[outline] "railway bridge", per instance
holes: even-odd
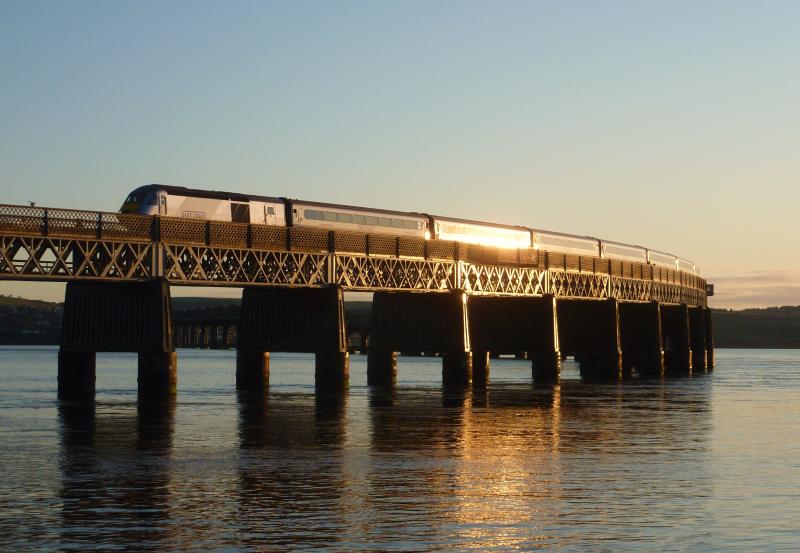
[[[96,351],[138,351],[138,387],[142,396],[161,396],[176,393],[177,363],[170,286],[220,286],[244,288],[237,329],[237,388],[262,391],[269,382],[269,352],[308,352],[316,354],[316,383],[323,388],[347,385],[349,370],[343,295],[344,291],[373,292],[367,378],[370,385],[392,385],[396,376],[398,351],[439,352],[444,385],[463,386],[485,384],[489,378],[490,354],[528,352],[534,381],[552,382],[558,379],[562,354],[575,355],[584,378],[622,378],[629,375],[652,376],[707,370],[713,367],[713,340],[706,282],[697,275],[647,264],[521,248],[512,249],[376,234],[39,207],[0,205],[0,280],[67,282],[58,372],[59,395],[68,399],[94,396]]]

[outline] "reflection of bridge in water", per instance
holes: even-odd
[[[269,351],[315,352],[317,385],[340,387],[348,381],[349,363],[343,291],[374,292],[369,333],[368,383],[381,386],[395,382],[397,352],[438,352],[442,357],[443,382],[453,386],[487,382],[490,354],[527,352],[537,381],[557,381],[562,353],[573,354],[580,362],[583,377],[618,378],[635,373],[643,376],[704,370],[713,365],[713,343],[705,280],[695,275],[647,264],[543,251],[531,248],[505,249],[438,240],[336,231],[16,206],[0,206],[0,280],[67,281],[61,349],[59,356],[59,394],[83,398],[94,394],[95,351],[133,351],[139,353],[139,391],[145,395],[172,394],[178,385],[170,285],[231,286],[244,288],[241,310],[236,324],[237,386],[241,389],[262,389],[269,381]]]
[[[586,502],[598,501],[607,520],[624,521],[641,515],[641,501],[660,506],[674,518],[682,512],[699,526],[707,520],[703,498],[711,485],[704,454],[712,424],[709,384],[697,378],[618,386],[569,380],[545,388],[519,384],[495,384],[487,388],[410,388],[373,387],[365,393],[238,393],[236,403],[220,405],[221,411],[170,401],[123,406],[62,402],[59,407],[61,445],[59,458],[61,513],[61,547],[81,549],[107,542],[119,547],[134,545],[140,550],[185,549],[187,543],[203,543],[211,550],[235,533],[241,547],[263,545],[265,535],[275,547],[326,545],[337,542],[381,544],[389,535],[399,542],[420,543],[420,529],[448,540],[455,524],[489,546],[558,541],[557,528],[586,525]],[[197,447],[211,456],[195,455]],[[631,532],[624,523],[617,531]]]

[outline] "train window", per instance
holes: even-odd
[[[147,200],[146,205],[150,206],[154,206],[158,205],[158,199],[156,194],[152,193],[148,196]]]
[[[418,224],[420,224],[416,221],[410,220],[406,220],[405,223],[405,228],[410,229],[419,229]]]
[[[132,193],[126,198],[125,203],[133,203],[138,202],[138,195],[134,193]]]
[[[270,215],[275,215],[275,211],[274,207],[270,206],[268,207],[267,208],[267,214]]]
[[[366,224],[372,226],[376,226],[378,225],[378,221],[377,217],[373,216],[367,216],[365,218],[366,220]]]
[[[333,212],[329,212],[325,211],[327,212],[322,212],[325,221],[334,222],[338,221],[337,220],[337,214]]]
[[[392,221],[390,218],[380,217],[378,219],[378,224],[379,226],[390,227],[392,226]]]
[[[392,226],[395,228],[405,228],[405,221],[401,219],[393,219],[392,222]]]
[[[345,223],[353,223],[353,218],[352,214],[344,213],[338,213],[337,216],[338,222]]]
[[[321,220],[322,218],[322,214],[320,211],[314,210],[308,210],[307,208],[304,212],[305,218],[311,220]]]
[[[355,224],[364,225],[366,222],[366,217],[363,215],[353,215],[353,223]]]

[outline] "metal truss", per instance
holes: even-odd
[[[530,249],[506,250],[448,242],[306,228],[292,228],[22,206],[0,206],[0,280],[105,280],[110,281],[164,278],[174,285],[233,286],[264,285],[311,287],[329,285],[360,291],[403,290],[431,291],[462,290],[470,294],[536,296],[551,294],[557,297],[597,299],[614,298],[624,301],[650,301],[706,306],[706,282],[700,277],[634,263],[579,256],[575,259],[546,255]]]
[[[336,254],[332,282],[347,289],[369,291],[392,290],[411,290],[442,291],[456,288],[456,274],[457,264],[451,261],[362,256],[358,255]]]
[[[605,274],[570,272],[572,271],[557,271],[551,270],[549,273],[549,292],[557,297],[585,298],[602,299],[615,296],[610,296],[609,281],[610,277]]]
[[[15,236],[0,236],[0,278],[10,280],[49,280],[104,279],[108,280],[145,279],[155,276],[153,269],[153,244],[140,242],[108,241],[87,240],[63,238]]]
[[[320,286],[329,282],[328,267],[330,262],[328,254],[320,254],[224,248],[190,245],[163,245],[163,275],[168,281],[178,284],[217,285],[239,286],[251,284],[311,286]]]
[[[460,263],[460,288],[472,294],[486,294],[540,296],[546,293],[546,279],[547,271],[529,267],[501,266]]]

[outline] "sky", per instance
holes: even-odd
[[[796,245],[800,174],[800,2],[533,2],[378,1],[204,2],[50,2],[6,0],[0,3],[0,202],[114,211],[131,189],[151,182],[433,213],[561,231],[644,245],[692,259],[717,290],[712,307],[800,305],[800,249]],[[4,282],[0,293],[61,300],[64,286]],[[196,295],[196,288],[173,292]]]

